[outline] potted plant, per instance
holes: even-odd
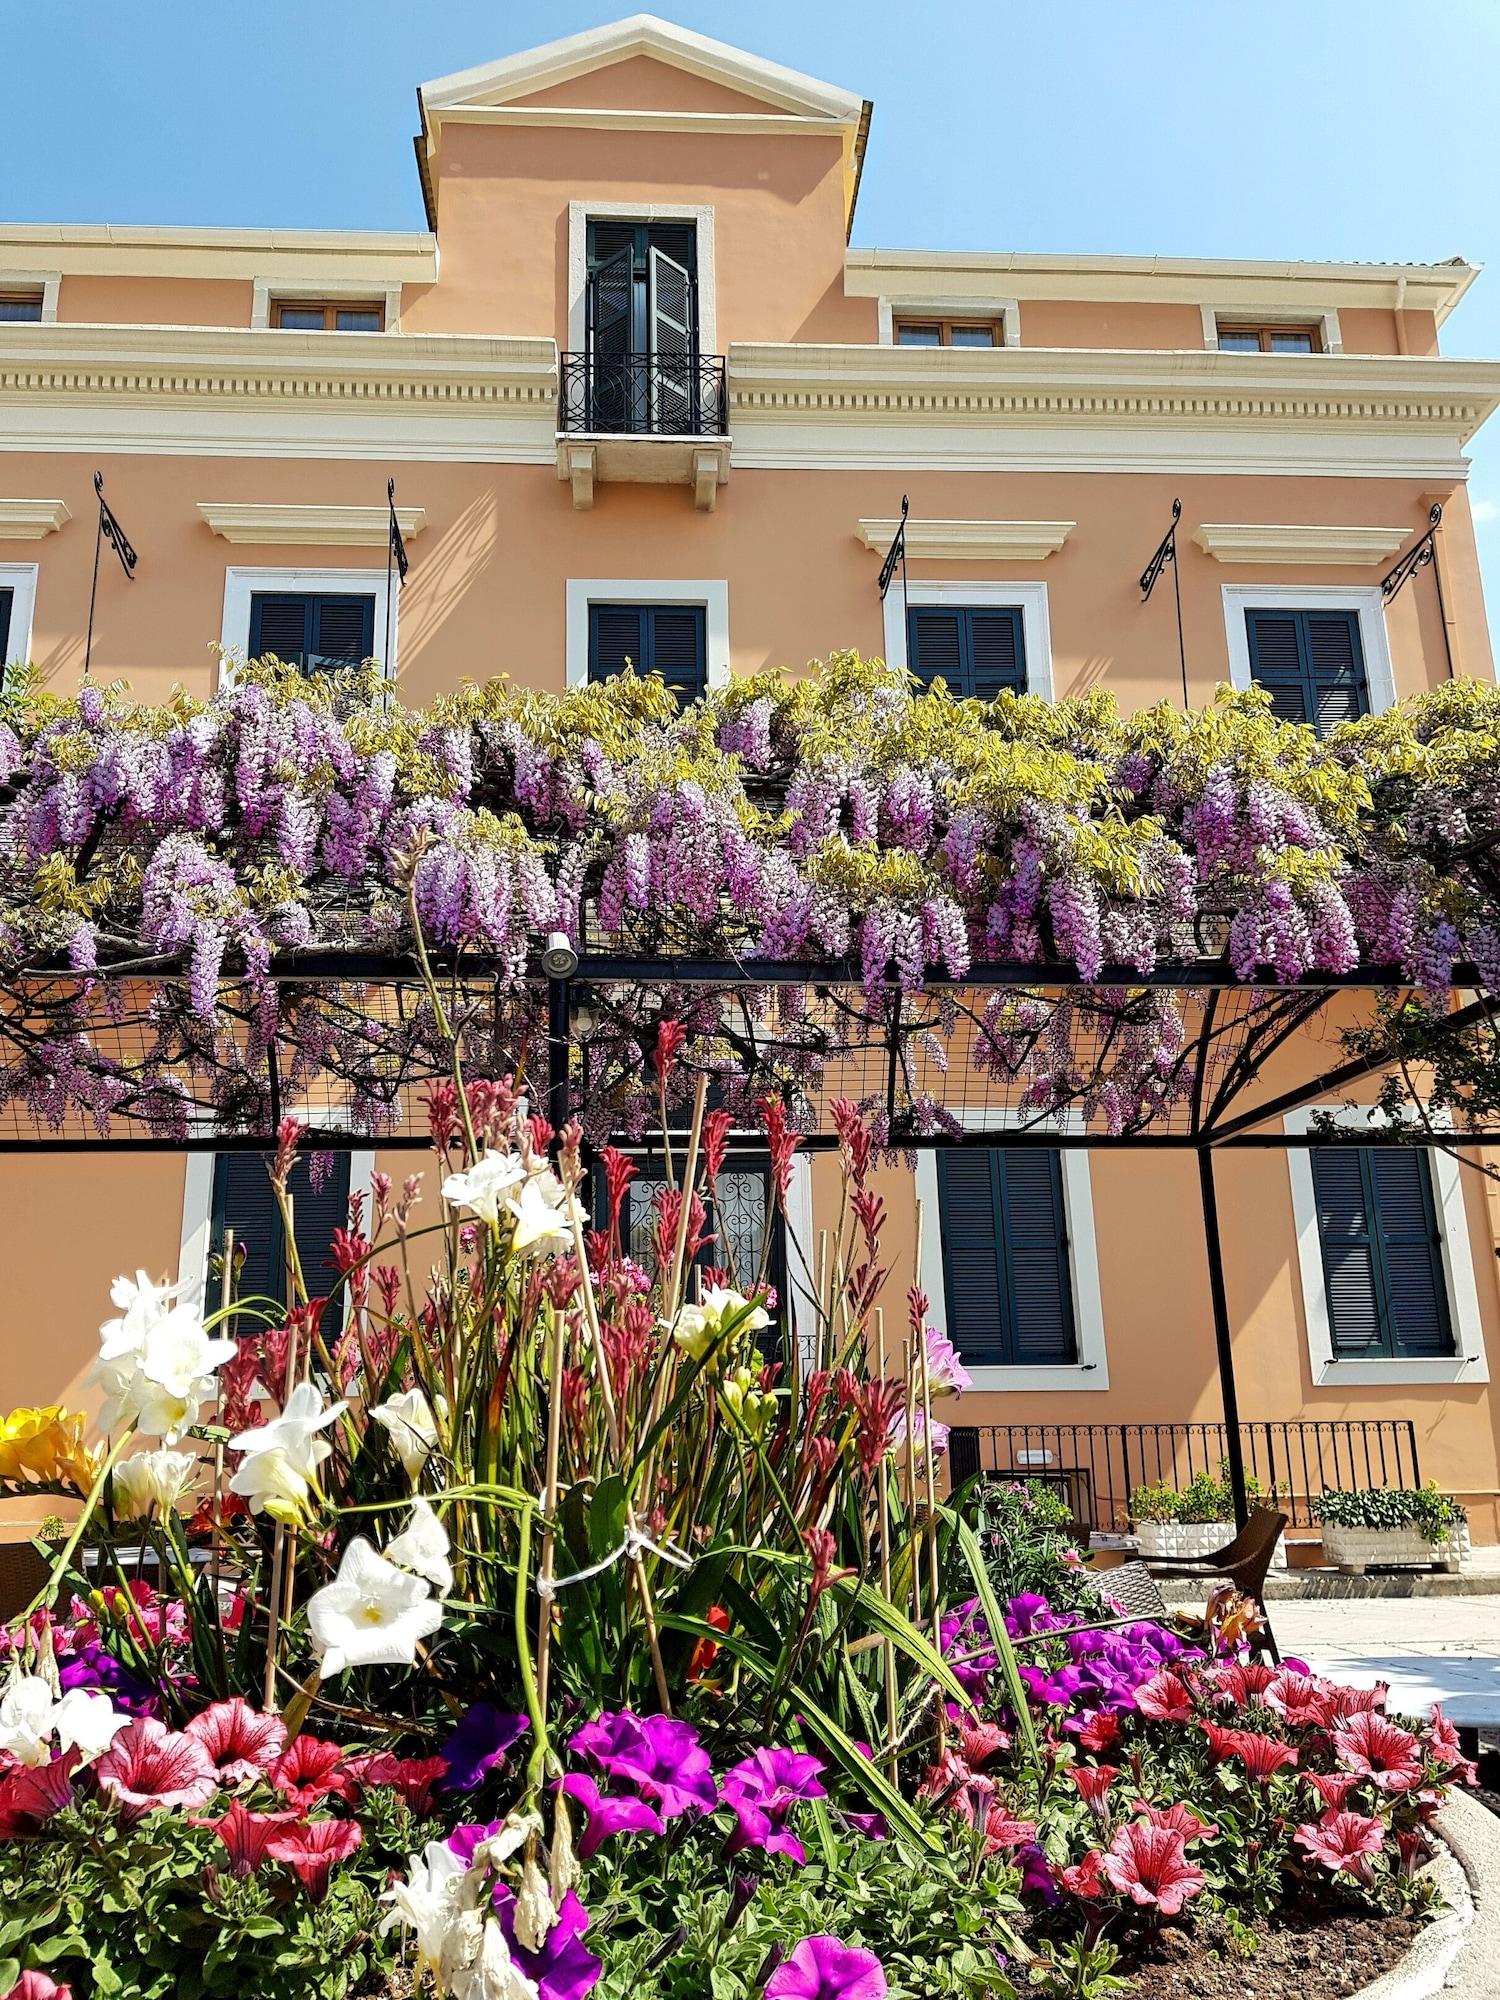
[[[1206,1470],[1196,1474],[1180,1491],[1161,1481],[1132,1491],[1130,1509],[1142,1556],[1148,1558],[1195,1559],[1227,1546],[1237,1533],[1227,1463],[1222,1464],[1218,1478]],[[1247,1496],[1253,1500],[1275,1498],[1275,1487],[1268,1492],[1252,1474],[1246,1477]],[[1285,1541],[1278,1541],[1272,1567],[1286,1568]]]
[[[1471,1546],[1465,1509],[1430,1483],[1422,1488],[1363,1491],[1327,1490],[1314,1501],[1312,1511],[1320,1526],[1326,1561],[1349,1574],[1363,1574],[1368,1566],[1433,1567],[1454,1573],[1465,1567]]]

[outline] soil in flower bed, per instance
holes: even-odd
[[[1368,1913],[1289,1910],[1269,1923],[1253,1923],[1257,1947],[1248,1957],[1232,1952],[1227,1937],[1215,1939],[1209,1926],[1201,1922],[1193,1935],[1166,1925],[1152,1943],[1127,1952],[1117,1972],[1131,1978],[1130,2000],[1291,2000],[1345,2000],[1395,1965],[1425,1925],[1407,1918],[1373,1919]]]

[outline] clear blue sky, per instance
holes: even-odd
[[[1374,260],[1465,258],[1490,265],[1444,331],[1447,352],[1500,356],[1500,4],[1495,0],[1178,0],[906,0],[675,0],[672,19],[872,97],[876,109],[854,238],[861,245]],[[423,220],[411,148],[417,83],[632,11],[626,4],[479,4],[479,0],[264,0],[238,7],[162,0],[122,11],[74,0],[0,0],[7,129],[0,157],[0,218],[33,221],[419,228]],[[1472,483],[1493,622],[1500,629],[1500,416],[1475,446]]]

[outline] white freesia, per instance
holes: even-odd
[[[512,1253],[524,1256],[540,1256],[565,1250],[572,1244],[572,1229],[563,1208],[565,1197],[561,1183],[549,1169],[526,1179],[518,1193],[507,1198],[505,1206],[513,1225],[511,1241]]]
[[[38,1675],[18,1674],[12,1678],[0,1700],[0,1749],[21,1764],[32,1767],[48,1764],[53,1759],[50,1738],[56,1704],[50,1683]]]
[[[438,1971],[449,1936],[460,1911],[460,1892],[467,1872],[464,1862],[443,1842],[429,1842],[421,1855],[409,1855],[406,1880],[397,1880],[379,1899],[392,1906],[379,1928],[384,1936],[399,1922],[412,1932],[418,1960],[418,1976],[423,1970]]]
[[[163,1449],[138,1453],[118,1461],[112,1476],[114,1513],[118,1521],[128,1521],[146,1517],[154,1508],[160,1516],[170,1513],[199,1470],[197,1459],[178,1450]]]
[[[769,1313],[759,1304],[751,1306],[745,1296],[731,1288],[709,1287],[698,1304],[687,1303],[681,1307],[673,1324],[672,1335],[674,1342],[690,1360],[700,1361],[712,1351],[723,1336],[725,1320],[733,1321],[736,1342],[741,1335],[759,1330],[769,1324]]]
[[[498,1221],[499,1207],[503,1198],[525,1178],[526,1169],[518,1157],[510,1153],[487,1150],[475,1164],[465,1171],[448,1176],[442,1187],[443,1196],[452,1206],[468,1208],[493,1225]]]
[[[156,1286],[142,1269],[133,1280],[121,1274],[111,1284],[111,1300],[120,1310],[122,1316],[102,1323],[100,1329],[100,1357],[105,1360],[139,1352],[148,1330],[167,1314],[185,1283]]]
[[[477,1953],[466,1964],[453,1968],[449,1975],[449,1990],[454,2000],[540,2000],[539,1986],[523,1973],[512,1957],[499,1923],[493,1916],[484,1920]]]
[[[109,1749],[116,1735],[128,1726],[131,1719],[128,1714],[116,1710],[108,1695],[75,1688],[67,1691],[58,1703],[52,1717],[60,1752],[77,1750],[82,1765],[91,1763]]]
[[[434,1412],[422,1390],[415,1388],[398,1394],[371,1409],[371,1414],[388,1432],[409,1480],[416,1481],[437,1443],[438,1427]],[[445,1416],[446,1409],[439,1400]]]
[[[303,1514],[317,1489],[317,1470],[333,1448],[317,1434],[335,1422],[348,1406],[342,1402],[326,1406],[316,1385],[305,1381],[295,1386],[279,1416],[230,1440],[229,1449],[243,1454],[242,1461],[230,1484],[230,1490],[246,1499],[252,1512],[267,1512],[275,1519],[288,1523]]]
[[[453,1572],[450,1560],[450,1540],[437,1514],[425,1499],[418,1497],[413,1499],[411,1516],[405,1529],[386,1545],[385,1556],[404,1569],[427,1580],[441,1594],[446,1594],[453,1586]]]
[[[193,1307],[174,1300],[182,1285],[157,1287],[141,1271],[135,1280],[116,1278],[110,1294],[122,1315],[100,1325],[100,1353],[91,1379],[103,1390],[102,1423],[107,1430],[122,1424],[172,1445],[197,1421],[200,1406],[214,1395],[214,1371],[237,1352],[232,1341],[210,1339]]]
[[[364,1538],[356,1537],[346,1547],[336,1579],[313,1595],[307,1607],[308,1624],[325,1679],[335,1677],[354,1665],[413,1665],[418,1643],[441,1627],[442,1606],[432,1599],[428,1582],[405,1572],[379,1554]]]

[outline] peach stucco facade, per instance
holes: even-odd
[[[137,579],[101,570],[92,674],[152,700],[214,687],[221,648],[245,650],[248,573],[385,594],[385,480],[414,517],[397,633],[377,647],[412,702],[493,673],[557,688],[581,662],[580,607],[679,581],[685,602],[710,602],[708,675],[794,671],[842,646],[885,655],[894,637],[876,588],[881,530],[910,498],[910,593],[1026,600],[1030,684],[1060,697],[1103,685],[1125,709],[1183,697],[1170,589],[1143,606],[1137,579],[1180,497],[1179,572],[1190,701],[1244,672],[1234,635],[1257,598],[1358,611],[1373,704],[1493,669],[1466,489],[1465,443],[1500,401],[1500,365],[1441,356],[1440,324],[1475,274],[1463,263],[1357,266],[864,250],[847,247],[870,115],[860,98],[638,16],[630,21],[423,87],[419,152],[429,231],[407,235],[0,226],[0,297],[36,293],[39,318],[0,326],[0,586],[18,589],[10,650],[70,690],[81,674],[94,541],[94,473],[141,551]],[[1477,1539],[1500,1533],[1500,1413],[1486,1357],[1500,1361],[1500,1192],[1469,1173],[1444,1220],[1450,1266],[1463,1265],[1469,1348],[1442,1380],[1403,1369],[1347,1387],[1322,1378],[1310,1340],[1288,1155],[1271,1149],[1222,1160],[1219,1189],[1242,1416],[1251,1419],[1411,1418],[1425,1474],[1472,1502]],[[965,1407],[966,1423],[1212,1422],[1221,1414],[1193,1156],[1101,1153],[1086,1168],[1105,1369],[1022,1388],[985,1384]],[[61,1397],[82,1404],[109,1277],[122,1268],[174,1273],[194,1224],[182,1158],[103,1149],[0,1160],[0,1405]],[[559,355],[581,347],[583,230],[593,216],[693,221],[703,348],[726,358],[728,438],[592,444],[558,435]],[[379,301],[383,332],[298,332],[267,324],[279,300]],[[1319,352],[1219,352],[1217,323],[1312,327]],[[1437,503],[1437,565],[1383,605],[1380,578]],[[903,346],[893,329],[921,316],[992,326],[990,348]],[[914,1275],[914,1181],[887,1170],[898,1287]],[[812,1168],[814,1215],[831,1166]]]

